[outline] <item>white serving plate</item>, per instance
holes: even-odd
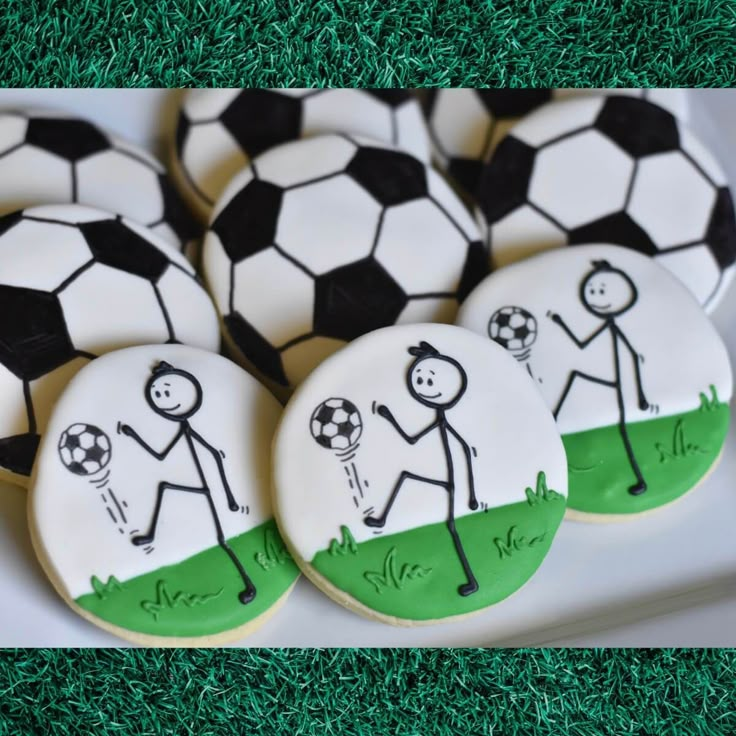
[[[241,644],[253,646],[417,646],[554,645],[615,646],[736,646],[736,430],[732,425],[720,465],[699,490],[670,507],[631,523],[587,525],[565,521],[549,554],[535,577],[517,595],[481,614],[458,623],[402,630],[367,620],[337,606],[302,578],[285,606],[266,626]],[[2,578],[3,604],[0,608],[0,647],[31,646],[120,646],[123,642],[75,616],[48,584],[35,558],[26,527],[25,490],[0,484],[0,574]],[[167,90],[33,90],[0,90],[0,107],[27,105],[73,110],[161,153],[175,116],[178,92]],[[736,179],[736,90],[695,90],[690,92],[691,124],[717,152],[733,183]],[[731,288],[712,317],[736,359],[736,287]]]

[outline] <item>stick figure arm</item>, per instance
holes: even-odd
[[[643,411],[649,407],[649,403],[646,398],[643,389],[640,366],[641,360],[640,356],[628,339],[620,329],[616,328],[616,332],[630,353],[633,361],[636,382],[637,386],[639,406]]]
[[[215,460],[228,503],[229,508],[234,511],[240,508],[234,498],[229,484],[226,477],[224,465],[220,451],[209,443],[199,434],[194,430],[190,428],[191,437],[202,445],[206,450],[210,452]]]
[[[133,428],[126,424],[118,423],[118,432],[127,436],[135,441],[147,452],[161,462],[168,455],[183,435],[183,428],[180,428],[174,436],[169,444],[160,452],[155,450],[144,440],[140,436]]]
[[[475,493],[473,468],[472,465],[472,454],[469,445],[451,425],[447,424],[447,429],[456,439],[460,444],[464,453],[467,465],[469,492],[469,507],[473,510],[478,509],[478,504]]]
[[[597,337],[608,328],[608,324],[604,322],[601,326],[585,339],[579,339],[572,331],[560,315],[552,312],[548,312],[548,317],[562,328],[571,340],[581,349],[585,348]]]
[[[389,422],[404,440],[409,444],[413,445],[419,440],[438,426],[439,423],[437,419],[415,435],[410,435],[405,432],[394,417],[391,411],[384,405],[380,405],[377,409],[378,414]]]

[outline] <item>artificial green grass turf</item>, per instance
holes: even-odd
[[[734,699],[736,652],[730,650],[506,650],[257,650],[128,650],[69,651],[63,650],[10,651],[0,654],[0,736],[60,734],[213,736],[239,734],[306,736],[730,736],[736,733],[736,707]]]
[[[0,12],[0,78],[5,86],[567,86],[730,86],[736,82],[735,5],[733,0],[519,0],[444,0],[395,0],[387,4],[378,0],[267,0],[202,2],[198,0],[150,0],[7,0]]]

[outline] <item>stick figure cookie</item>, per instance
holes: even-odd
[[[256,629],[283,603],[299,573],[282,543],[272,517],[269,496],[269,446],[281,408],[274,398],[242,369],[218,355],[183,346],[140,346],[105,355],[80,371],[61,398],[51,418],[41,447],[32,485],[29,508],[32,537],[42,565],[59,593],[77,613],[103,628],[133,642],[154,645],[214,644],[239,638]]]
[[[144,224],[176,248],[182,250],[188,249],[200,234],[198,226],[171,182],[162,164],[143,149],[112,135],[86,120],[53,110],[21,110],[0,112],[0,215],[36,205],[77,203],[110,211]]]
[[[698,304],[682,283],[655,261],[628,249],[612,245],[586,245],[539,255],[491,275],[471,294],[458,316],[458,324],[490,338],[511,352],[538,387],[557,420],[569,460],[569,515],[573,518],[612,520],[629,518],[673,502],[699,484],[719,459],[729,424],[732,373],[725,345]]]
[[[293,556],[307,576],[333,599],[358,613],[393,624],[414,625],[461,617],[486,608],[508,597],[531,577],[547,553],[565,510],[566,461],[554,420],[529,379],[503,350],[465,330],[434,323],[385,328],[360,338],[320,365],[294,394],[285,411],[273,445],[274,495],[278,523]]]
[[[713,153],[671,112],[647,100],[621,96],[579,98],[544,105],[517,123],[494,151],[479,181],[478,202],[487,222],[492,261],[496,268],[550,248],[608,241],[653,257],[680,278],[707,310],[713,310],[736,272],[736,222],[732,198],[724,171]]]
[[[131,345],[180,342],[215,351],[219,346],[218,319],[213,305],[188,261],[175,249],[145,227],[105,212],[77,205],[52,205],[32,208],[0,218],[0,311],[4,316],[0,323],[0,477],[26,485],[40,437],[53,403],[71,377],[90,360],[103,353]]]

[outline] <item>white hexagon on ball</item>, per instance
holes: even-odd
[[[276,235],[276,244],[315,275],[323,274],[336,268],[368,257],[371,252],[382,208],[370,195],[351,178],[343,174],[333,178],[287,191],[283,197]]]
[[[538,152],[529,188],[529,200],[565,228],[572,229],[621,210],[625,206],[629,184],[634,168],[634,163],[631,157],[599,132],[594,130],[589,130],[552,144]]]
[[[704,238],[709,222],[717,191],[681,152],[675,151],[648,157],[640,161],[635,177],[629,204],[627,209],[632,218],[643,228],[660,249],[700,240]]]

